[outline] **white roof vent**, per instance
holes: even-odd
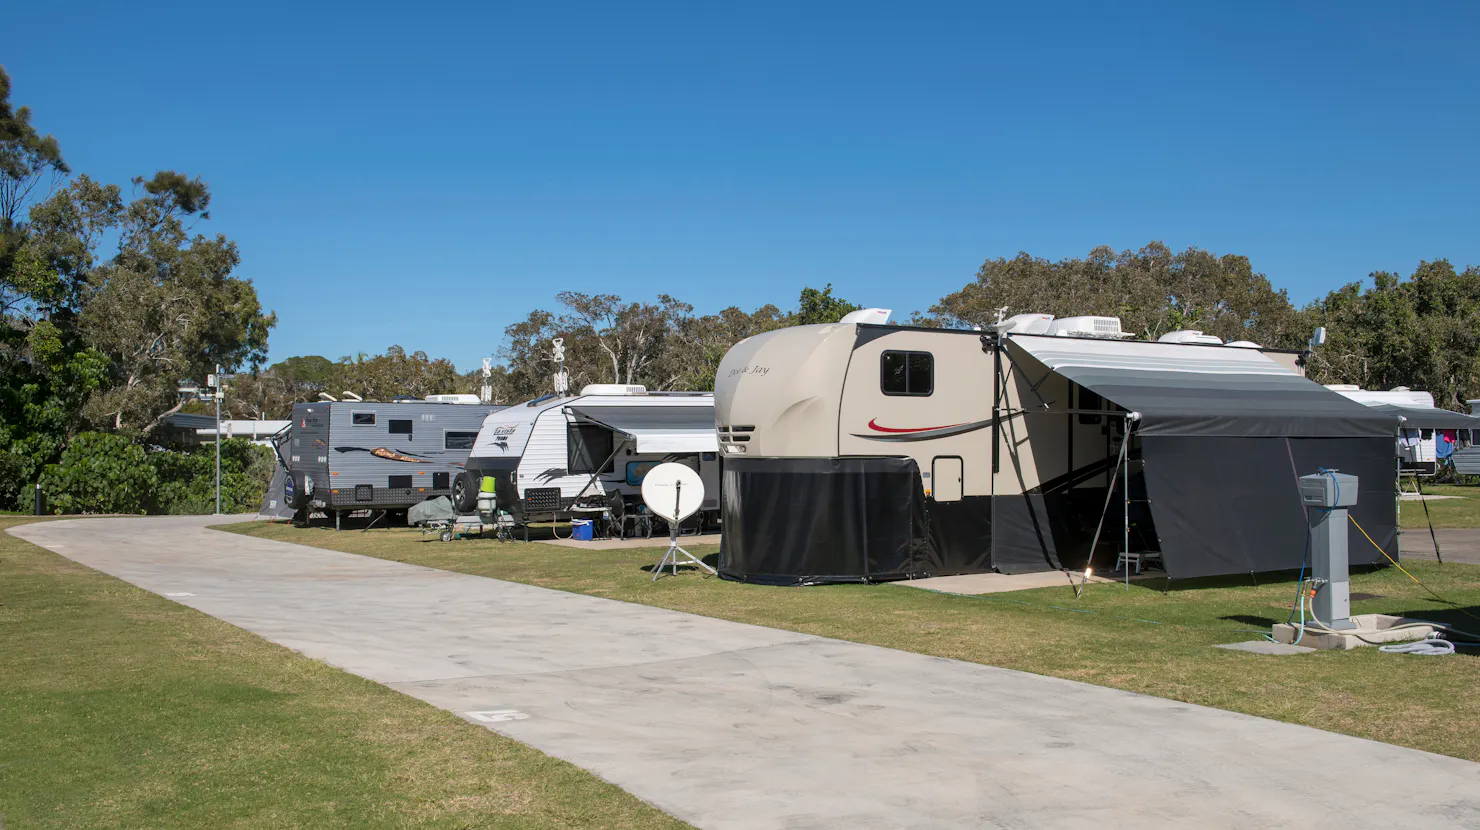
[[[1218,337],[1204,334],[1197,330],[1177,330],[1160,336],[1157,342],[1164,343],[1181,344],[1223,345],[1223,341]]]
[[[1231,341],[1225,344],[1226,346],[1234,348],[1259,349],[1263,349],[1262,345],[1252,341],[1242,340],[1237,341]]]
[[[590,384],[582,388],[580,395],[636,396],[647,395],[647,389],[641,385],[617,384]]]
[[[1049,323],[1046,333],[1057,336],[1105,339],[1123,339],[1129,337],[1129,333],[1122,331],[1120,318],[1114,317],[1089,316],[1077,316],[1057,319]]]
[[[991,327],[994,331],[1022,334],[1045,334],[1049,332],[1050,327],[1055,315],[1026,313],[1014,315]]]
[[[887,323],[892,313],[892,309],[874,308],[864,308],[849,313],[843,316],[838,323],[842,324],[858,323],[882,325]]]

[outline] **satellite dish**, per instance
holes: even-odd
[[[680,522],[697,512],[701,506],[704,496],[704,485],[699,475],[691,468],[680,463],[668,462],[653,467],[642,480],[642,495],[645,503],[654,514],[670,522]]]

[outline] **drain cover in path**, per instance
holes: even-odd
[[[1317,650],[1308,647],[1277,643],[1261,640],[1216,645],[1214,647],[1266,655],[1290,655],[1307,653]]]

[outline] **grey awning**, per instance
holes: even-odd
[[[1015,360],[1023,355],[1129,411],[1141,413],[1137,431],[1141,435],[1372,437],[1397,435],[1397,416],[1354,402],[1302,377],[1256,350],[1225,347],[1017,335],[1006,338]]]
[[[1427,407],[1403,407],[1390,404],[1369,405],[1370,409],[1402,417],[1401,427],[1405,429],[1480,429],[1480,418],[1447,410]]]
[[[679,405],[615,406],[582,405],[566,407],[566,411],[578,422],[593,423],[634,437],[637,452],[654,454],[716,452],[718,448],[712,405]]]

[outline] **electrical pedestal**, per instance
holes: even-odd
[[[1299,477],[1301,501],[1307,510],[1310,534],[1310,560],[1315,593],[1311,601],[1312,612],[1318,624],[1330,630],[1350,630],[1358,627],[1350,618],[1350,591],[1348,553],[1348,508],[1357,505],[1358,477],[1333,471]]]

